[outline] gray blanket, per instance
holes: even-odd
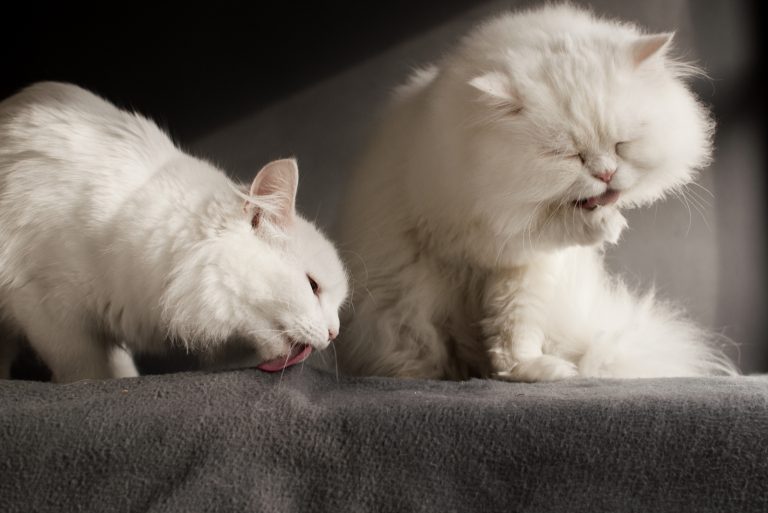
[[[766,512],[768,506],[768,380],[761,378],[686,379],[618,381],[583,380],[549,384],[515,384],[478,380],[458,383],[385,379],[343,379],[306,368],[292,368],[281,377],[252,370],[215,373],[189,373],[67,385],[0,380],[0,512],[253,512],[328,511],[545,512]]]

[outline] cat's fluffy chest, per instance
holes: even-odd
[[[452,264],[442,261],[434,266],[447,285],[436,296],[442,300],[435,323],[445,344],[450,348],[445,364],[443,377],[450,379],[466,379],[470,377],[491,377],[493,370],[484,332],[484,325],[490,317],[501,317],[511,330],[515,328],[510,310],[514,307],[525,307],[528,300],[549,318],[542,332],[544,348],[547,353],[570,356],[583,350],[593,332],[568,322],[569,315],[579,318],[590,310],[593,283],[602,279],[603,271],[599,252],[592,248],[577,247],[553,252],[532,254],[526,262],[514,266],[472,267],[465,262]],[[495,306],[488,293],[495,286],[500,286],[511,291]]]

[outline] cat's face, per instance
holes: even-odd
[[[529,244],[550,247],[615,241],[625,224],[620,209],[647,204],[691,180],[694,171],[709,162],[712,124],[706,111],[679,80],[679,67],[666,58],[670,35],[640,36],[625,27],[602,26],[606,23],[582,19],[583,23],[599,25],[598,29],[583,27],[573,33],[555,31],[532,42],[519,41],[512,51],[496,51],[461,70],[456,91],[463,96],[465,118],[469,120],[468,154],[474,171],[467,181],[471,194],[482,199],[480,209],[513,229],[524,230]],[[515,29],[499,21],[468,43],[468,54],[483,49],[483,37],[499,37],[497,31]],[[501,219],[506,211],[512,218]]]
[[[286,230],[290,240],[279,241],[277,251],[279,261],[275,262],[272,275],[269,279],[270,293],[261,309],[263,317],[276,331],[265,338],[255,331],[254,336],[261,344],[261,353],[265,360],[277,358],[285,354],[285,347],[293,349],[297,345],[308,345],[321,350],[326,348],[332,340],[336,338],[340,330],[339,310],[347,296],[347,276],[334,247],[312,224],[296,215],[291,226]]]
[[[258,244],[251,247],[264,255],[264,267],[253,272],[261,271],[263,275],[249,282],[251,293],[258,301],[252,319],[246,321],[240,332],[256,346],[263,370],[274,371],[304,360],[309,354],[310,348],[325,349],[338,334],[340,325],[338,312],[347,295],[347,276],[335,248],[314,226],[295,213],[295,199],[298,182],[298,170],[294,160],[281,160],[269,164],[260,171],[252,183],[250,194],[258,203],[245,203],[245,212],[252,236]]]
[[[233,201],[240,201],[222,227],[186,261],[185,280],[193,285],[193,292],[184,294],[174,306],[193,314],[176,316],[189,323],[190,327],[175,330],[186,339],[202,339],[206,347],[216,351],[229,343],[240,349],[240,361],[227,364],[254,364],[267,371],[276,371],[304,360],[313,349],[324,350],[339,333],[339,310],[347,296],[347,276],[334,246],[311,224],[296,214],[294,205],[298,174],[294,160],[283,160],[271,163],[264,167],[254,180],[250,193],[254,201],[241,202],[233,193]]]

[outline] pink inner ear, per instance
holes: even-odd
[[[641,64],[650,58],[655,55],[663,56],[668,48],[673,37],[673,33],[664,33],[640,37],[632,44],[632,51],[633,61],[636,66]]]
[[[469,85],[480,91],[490,104],[501,105],[513,112],[519,112],[522,108],[522,104],[512,85],[507,77],[501,73],[494,71],[474,78],[469,81]]]
[[[254,229],[258,228],[261,218],[261,210],[257,208],[255,208],[253,212],[251,223],[252,228]]]
[[[284,159],[271,162],[263,167],[256,176],[251,185],[250,192],[251,196],[263,198],[270,206],[269,210],[274,211],[276,223],[286,226],[292,223],[295,215],[295,200],[298,183],[298,169],[295,159]],[[259,220],[254,216],[254,221],[258,225]]]
[[[476,77],[469,81],[469,84],[485,94],[501,99],[512,99],[512,97],[508,81],[503,75],[497,72],[491,72],[477,77]]]

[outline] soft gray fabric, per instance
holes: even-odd
[[[577,381],[548,384],[515,384],[478,380],[459,383],[386,379],[341,379],[306,368],[294,368],[281,377],[252,370],[215,373],[189,373],[67,385],[0,380],[0,510],[4,512],[193,512],[310,511],[569,512],[768,512],[768,380],[757,378]]]

